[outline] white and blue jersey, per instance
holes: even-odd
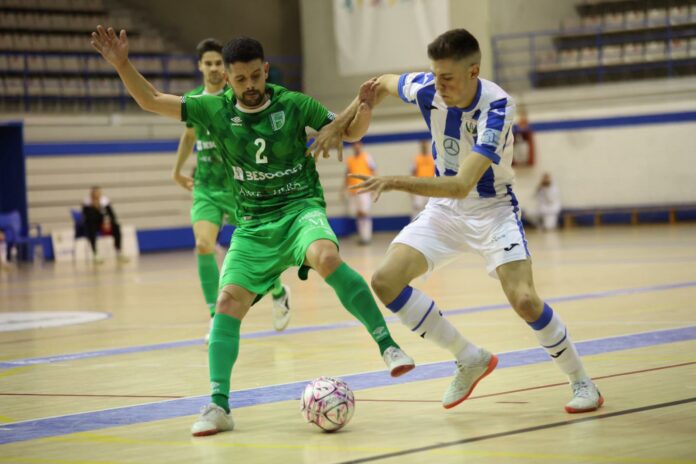
[[[478,80],[477,92],[471,104],[467,108],[448,107],[436,90],[434,77],[432,73],[419,72],[400,75],[398,87],[399,96],[406,102],[417,105],[432,135],[432,152],[436,166],[436,176],[455,176],[463,159],[473,151],[490,159],[492,164],[466,198],[499,198],[510,194],[515,175],[512,169],[513,139],[512,129],[515,107],[513,99],[501,88],[493,82],[483,79]],[[458,200],[440,198],[433,201],[451,203]]]
[[[393,242],[403,244],[421,252],[426,259],[430,271],[445,265],[465,251],[475,251],[485,259],[488,273],[497,279],[497,268],[509,262],[528,259],[529,252],[519,213],[519,207],[512,189],[514,174],[512,169],[513,145],[512,127],[515,109],[513,99],[495,83],[482,79],[478,80],[477,91],[472,103],[466,108],[448,107],[435,88],[435,80],[432,73],[411,73],[400,76],[398,88],[399,95],[404,101],[418,105],[432,136],[432,153],[435,160],[437,176],[453,176],[457,174],[462,160],[473,152],[489,158],[492,163],[465,199],[431,198],[423,211],[397,235]]]

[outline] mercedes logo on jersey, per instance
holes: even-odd
[[[443,142],[443,146],[447,154],[453,156],[457,156],[459,153],[459,142],[453,138],[449,137],[446,137]]]

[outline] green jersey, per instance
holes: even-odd
[[[266,91],[271,98],[264,106],[253,112],[240,110],[231,89],[221,96],[182,96],[182,120],[197,126],[203,126],[210,132],[210,136],[220,150],[229,176],[236,206],[237,219],[240,225],[254,225],[274,220],[309,207],[325,207],[322,189],[313,157],[306,155],[306,126],[318,130],[333,120],[335,115],[309,96],[267,83]]]
[[[215,190],[223,190],[229,187],[229,181],[227,172],[223,163],[222,156],[208,130],[204,125],[187,122],[185,126],[195,129],[196,137],[196,141],[197,163],[194,178],[195,186]],[[204,86],[200,86],[184,95],[188,96],[193,96],[206,95]],[[220,92],[220,95],[230,88],[226,85]]]

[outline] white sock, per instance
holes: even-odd
[[[426,340],[432,341],[439,346],[451,352],[457,360],[465,364],[471,364],[479,361],[479,348],[464,337],[457,330],[442,314],[432,299],[417,289],[407,286],[395,300],[386,306],[397,315],[403,324]]]
[[[368,242],[371,240],[372,232],[372,222],[371,218],[363,217],[357,219],[357,224],[358,232],[360,239],[364,242]]]
[[[582,362],[576,349],[567,332],[567,328],[557,314],[545,303],[542,314],[537,321],[528,324],[533,328],[539,342],[560,369],[569,376],[571,382],[589,379],[583,367]]]

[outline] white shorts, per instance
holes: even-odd
[[[466,205],[465,208],[452,208],[433,199],[417,217],[399,233],[392,243],[401,243],[416,249],[424,255],[428,263],[429,273],[448,264],[465,252],[474,251],[486,260],[486,269],[491,277],[498,278],[496,268],[508,262],[524,260],[530,256],[517,205],[513,205],[509,197],[501,198],[460,200],[460,205]]]
[[[370,211],[372,204],[372,195],[369,191],[365,193],[353,194],[349,194],[349,205],[351,214],[355,216],[359,211],[366,214]]]

